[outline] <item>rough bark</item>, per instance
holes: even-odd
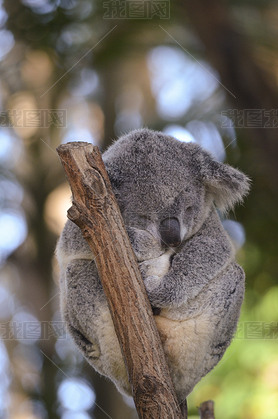
[[[158,333],[154,322],[150,304],[143,283],[136,259],[129,241],[119,209],[106,171],[98,148],[83,142],[60,145],[57,150],[71,186],[73,197],[73,203],[68,212],[68,217],[78,225],[96,257],[96,263],[126,364],[134,399],[138,414],[140,418],[182,418],[182,414],[175,394]]]

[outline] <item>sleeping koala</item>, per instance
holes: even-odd
[[[181,403],[192,390],[196,383],[218,363],[230,343],[237,324],[244,293],[244,271],[235,262],[233,246],[220,221],[216,208],[225,211],[233,207],[249,190],[249,179],[238,170],[214,160],[209,154],[194,143],[183,143],[169,136],[146,129],[134,131],[116,141],[102,156],[129,235],[139,265],[161,339],[178,399]],[[75,224],[68,220],[57,245],[57,255],[61,271],[61,309],[68,328],[75,342],[89,363],[100,373],[110,378],[123,393],[131,395],[127,373],[106,300],[94,261],[95,257]]]

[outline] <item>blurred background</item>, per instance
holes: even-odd
[[[246,271],[246,295],[238,329],[234,341],[217,367],[197,385],[188,400],[190,417],[198,417],[197,407],[203,400],[214,399],[217,419],[278,419],[278,293],[277,264],[278,240],[277,236],[278,112],[278,5],[276,1],[167,0],[0,0],[0,318],[0,418],[25,419],[81,419],[96,418],[131,419],[137,417],[131,402],[122,398],[108,381],[100,377],[84,362],[67,335],[59,314],[58,270],[54,255],[55,244],[66,218],[66,211],[70,205],[70,193],[55,149],[60,143],[75,140],[92,142],[103,150],[118,136],[132,129],[145,126],[168,133],[183,141],[196,141],[212,153],[218,160],[225,161],[243,170],[253,179],[251,196],[223,222],[238,249],[238,259]]]

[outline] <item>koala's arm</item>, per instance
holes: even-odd
[[[88,358],[97,352],[95,348],[95,335],[88,322],[88,318],[93,319],[97,316],[97,305],[104,302],[103,294],[96,267],[93,260],[94,256],[82,235],[79,228],[71,221],[67,221],[66,225],[58,242],[56,253],[60,269],[60,296],[62,315],[66,322],[67,328],[77,345],[86,357]]]
[[[130,394],[130,388],[127,374],[119,343],[116,334],[106,298],[102,287],[93,255],[87,243],[84,239],[79,228],[69,220],[65,227],[58,244],[56,252],[61,271],[60,282],[60,296],[62,316],[66,323],[68,331],[85,358],[98,372],[110,378],[123,393]]]
[[[63,271],[60,279],[61,283],[61,302],[62,314],[67,326],[68,331],[83,354],[89,361],[100,356],[100,352],[97,331],[93,325],[97,323],[99,316],[99,307],[106,304],[97,272],[96,266],[93,261],[79,259],[75,259],[68,263],[65,271]]]
[[[234,251],[230,240],[222,225],[216,210],[213,208],[203,225],[197,233],[183,244],[181,248],[172,258],[169,270],[165,275],[161,277],[153,276],[145,277],[144,281],[150,301],[152,306],[160,308],[173,307],[178,307],[191,300],[195,297],[234,260]]]

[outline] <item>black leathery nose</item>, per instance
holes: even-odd
[[[180,245],[181,243],[180,229],[180,225],[178,219],[173,217],[169,217],[161,221],[159,228],[159,231],[161,239],[162,246],[171,247],[176,247]]]

